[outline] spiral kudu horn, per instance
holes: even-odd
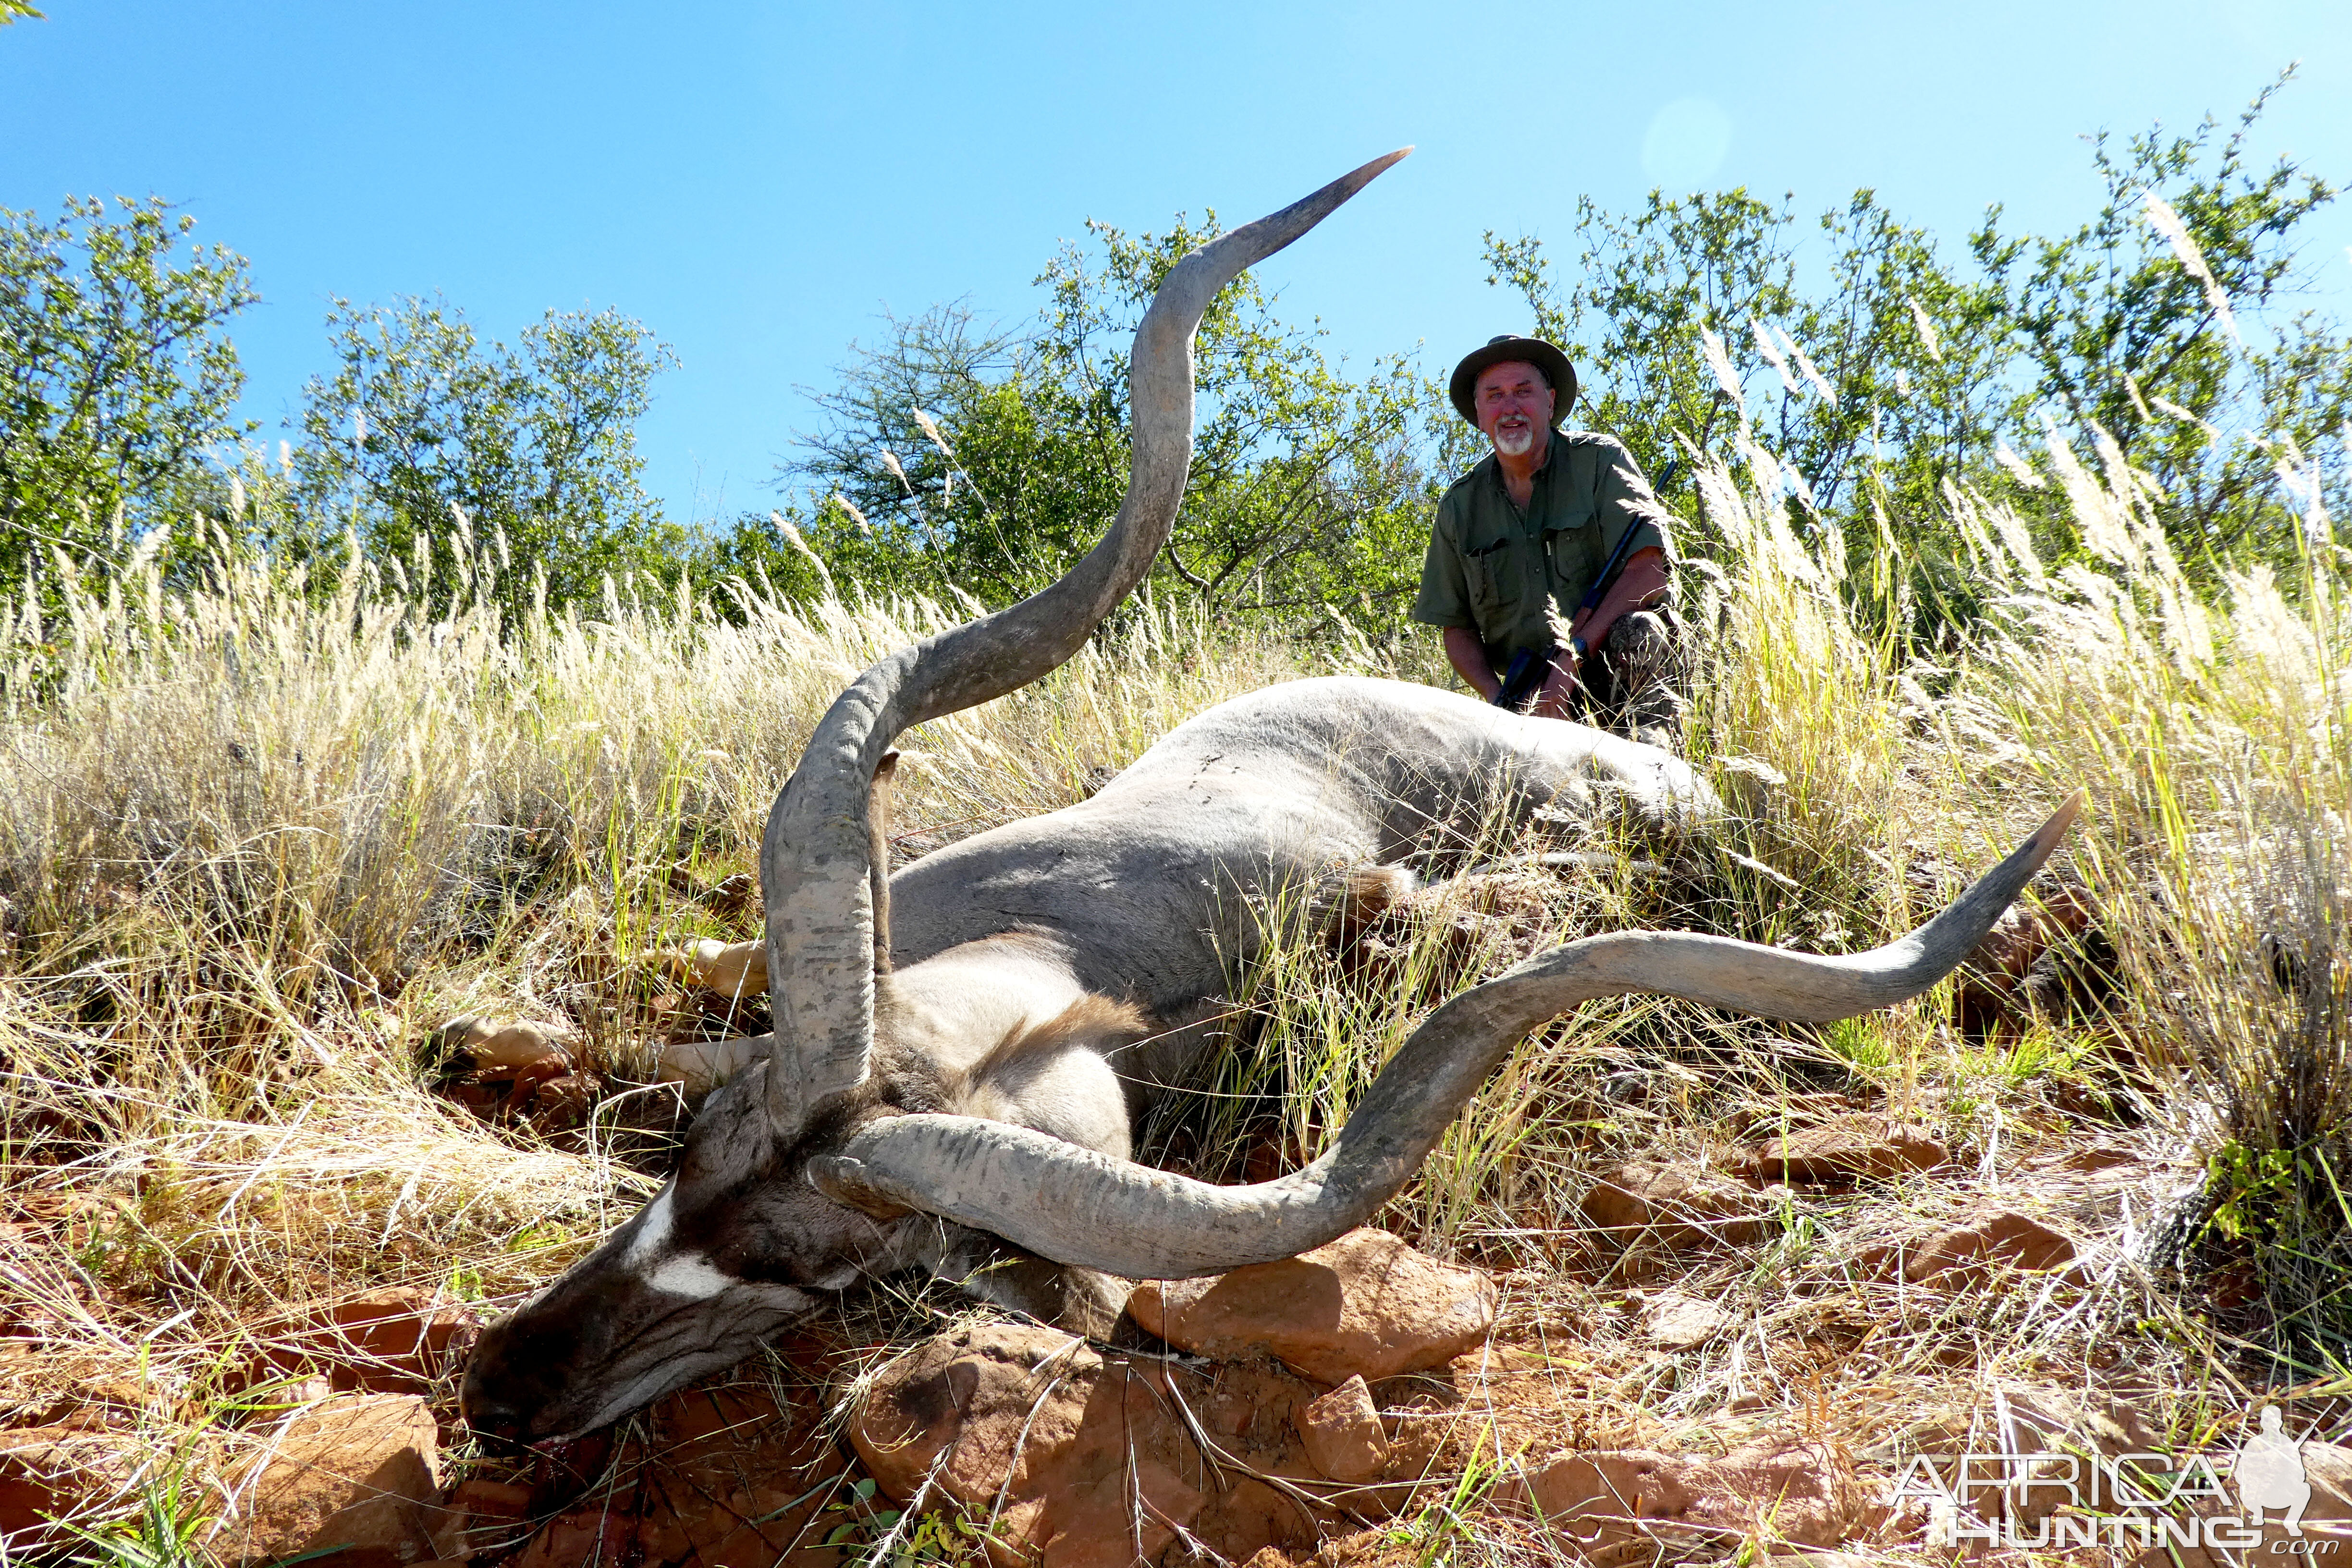
[[[811,1173],[824,1190],[863,1208],[917,1208],[994,1234],[1052,1259],[1132,1279],[1186,1278],[1297,1255],[1366,1221],[1414,1174],[1448,1124],[1490,1073],[1530,1031],[1586,1000],[1643,991],[1784,1020],[1827,1022],[1896,1003],[1926,990],[1972,950],[2051,853],[2082,805],[2079,794],[1945,911],[1896,942],[1860,955],[1822,958],[1705,935],[1634,931],[1588,938],[1542,954],[1438,1007],[1387,1063],[1328,1152],[1301,1172],[1256,1185],[1216,1186],[1087,1151],[1029,1130],[969,1117],[915,1115],[873,1121],[850,1136],[839,1154],[813,1161]]]
[[[873,871],[867,819],[869,784],[880,757],[905,728],[997,698],[1039,679],[1072,657],[1106,616],[1140,582],[1171,530],[1184,490],[1192,447],[1192,336],[1211,300],[1243,270],[1296,240],[1411,149],[1372,161],[1288,207],[1216,239],[1177,263],[1161,283],[1137,331],[1129,365],[1131,462],[1129,487],[1111,530],[1063,579],[1019,604],[900,651],[869,668],[828,710],[771,811],[761,852],[774,1039],[766,1089],[770,1118],[788,1136],[819,1099],[861,1081],[871,1043],[875,987]]]

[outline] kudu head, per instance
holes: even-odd
[[[854,1205],[813,1181],[814,1168],[869,1121],[937,1111],[930,1079],[876,1050],[877,978],[887,969],[887,866],[872,809],[875,779],[895,737],[910,726],[983,702],[1034,681],[1069,658],[1143,577],[1174,526],[1190,468],[1193,425],[1192,335],[1215,294],[1246,268],[1296,240],[1403,155],[1402,150],[1371,162],[1288,207],[1222,237],[1181,260],[1163,279],[1137,331],[1129,364],[1131,466],[1127,494],[1109,532],[1062,580],[1022,603],[897,653],[866,671],[829,709],[771,812],[761,852],[774,1045],[769,1058],[709,1097],[688,1132],[680,1168],[654,1201],[544,1291],[486,1332],[468,1365],[462,1397],[468,1423],[490,1436],[542,1443],[583,1433],[703,1373],[726,1365],[898,1250],[909,1226],[934,1223],[872,1196]]]
[[[1894,1004],[1926,990],[1970,952],[2053,850],[2080,805],[2073,800],[1937,918],[1896,942],[1864,954],[1831,959],[1701,935],[1634,931],[1589,938],[1543,954],[1444,1004],[1398,1048],[1328,1151],[1306,1169],[1256,1186],[1214,1187],[1003,1122],[944,1112],[931,1078],[875,1030],[883,868],[871,806],[872,782],[892,740],[907,727],[989,700],[1035,679],[1070,657],[1144,574],[1172,526],[1189,465],[1192,423],[1191,336],[1211,296],[1245,267],[1298,237],[1402,154],[1377,160],[1291,207],[1211,243],[1169,273],[1139,330],[1130,367],[1134,452],[1128,496],[1110,531],[1066,577],[1027,601],[893,656],[866,671],[827,712],[769,817],[761,857],[775,1044],[770,1058],[710,1098],[690,1131],[679,1173],[651,1204],[550,1288],[483,1336],[463,1388],[467,1420],[488,1433],[539,1443],[579,1435],[748,1352],[763,1337],[871,1268],[898,1258],[910,1230],[948,1221],[992,1234],[1054,1261],[1132,1279],[1191,1277],[1296,1255],[1364,1222],[1405,1184],[1480,1083],[1531,1030],[1589,999],[1647,991],[1770,1017],[1822,1023]]]

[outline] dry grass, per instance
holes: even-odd
[[[1717,832],[1666,846],[1604,828],[1564,868],[1517,858],[1562,843],[1490,839],[1497,869],[1447,884],[1389,927],[1372,961],[1290,930],[1241,981],[1254,1053],[1163,1136],[1197,1166],[1234,1173],[1253,1142],[1310,1156],[1426,1007],[1534,947],[1627,924],[1674,924],[1841,952],[1884,941],[2083,784],[2093,805],[2060,870],[2096,908],[2126,983],[2100,1009],[1973,1038],[1953,1029],[1947,991],[1859,1025],[1792,1032],[1644,998],[1596,1006],[1521,1046],[1387,1218],[1425,1247],[1506,1272],[1514,1305],[1501,1337],[1547,1352],[1544,1377],[1491,1405],[1472,1453],[1561,1441],[1691,1447],[1770,1424],[1835,1436],[1876,1462],[1982,1419],[2002,1390],[2100,1387],[2184,1440],[2235,1419],[2252,1384],[2337,1390],[2347,1334],[2337,1163],[2346,1150],[2347,642],[2332,552],[2288,585],[2253,575],[2210,607],[2184,589],[2129,474],[2053,459],[2093,548],[2050,571],[1992,501],[1954,498],[2000,596],[1995,620],[1937,668],[1906,663],[1863,610],[1899,560],[1854,563],[1782,506],[1760,453],[1746,486],[1715,472],[1695,616],[1713,635],[1688,745],[1739,809]],[[478,599],[433,619],[361,580],[303,585],[242,564],[197,584],[78,592],[52,622],[20,609],[3,641],[0,998],[0,1408],[22,1423],[100,1392],[146,1445],[125,1502],[179,1475],[201,1516],[252,1401],[236,1374],[311,1305],[398,1283],[488,1310],[557,1271],[649,1187],[605,1135],[562,1149],[483,1125],[428,1091],[419,1046],[450,1015],[481,1010],[572,1021],[618,1083],[646,1063],[638,955],[695,936],[750,934],[689,892],[749,866],[771,795],[823,706],[866,661],[953,618],[928,604],[779,605],[745,588],[740,625],[692,603],[625,603],[505,637]],[[1144,605],[1048,682],[908,738],[900,825],[945,839],[1070,802],[1190,712],[1276,679],[1337,668],[1386,671],[1370,648],[1243,640]],[[1579,1206],[1597,1171],[1631,1155],[1718,1163],[1752,1138],[1860,1107],[1923,1121],[1955,1152],[1952,1170],[1892,1185],[1778,1196],[1762,1242],[1694,1253],[1621,1255],[1596,1243]],[[2078,1241],[2088,1279],[1929,1290],[1881,1279],[1864,1255],[1990,1204],[2037,1214]],[[1400,1522],[1379,1551],[1542,1560],[1540,1540],[1475,1510]],[[1736,1325],[1696,1351],[1664,1354],[1643,1336],[1637,1290],[1670,1286],[1719,1303]],[[872,1335],[924,1320],[895,1295],[859,1309]],[[2093,1143],[2131,1154],[2122,1178],[2066,1164]],[[2236,1304],[2209,1312],[2197,1285],[2220,1269]]]
[[[1980,496],[1955,496],[2001,595],[1997,619],[1941,667],[1902,663],[1860,614],[1841,552],[1801,544],[1789,514],[1719,471],[1708,482],[1713,560],[1697,617],[1717,630],[1690,750],[1713,761],[1741,816],[1698,844],[1615,843],[1615,866],[1464,878],[1435,890],[1366,971],[1361,953],[1332,953],[1297,922],[1248,978],[1256,1046],[1176,1146],[1239,1151],[1250,1131],[1309,1158],[1430,1003],[1546,945],[1629,924],[1667,924],[1841,952],[1890,939],[2017,840],[2072,787],[2088,787],[2093,810],[2042,889],[2095,908],[2121,984],[2069,1016],[2021,1016],[1986,1037],[1954,1029],[1950,986],[1892,1013],[1820,1031],[1785,1030],[1647,998],[1594,1006],[1528,1041],[1477,1098],[1385,1221],[1424,1245],[1505,1271],[1518,1289],[1506,1339],[1574,1352],[1543,1377],[1545,1411],[1493,1412],[1490,1435],[1545,1452],[1563,1442],[1703,1447],[1760,1427],[1836,1437],[1874,1462],[2000,1444],[1991,1428],[2013,1400],[2115,1397],[2168,1443],[2233,1435],[2257,1394],[2289,1397],[2297,1423],[2336,1432],[2352,1334],[2343,1161],[2352,1151],[2352,1027],[2341,934],[2352,908],[2342,608],[2332,552],[2285,590],[2265,572],[2231,579],[2228,601],[2209,607],[2186,591],[2135,479],[2117,465],[2105,483],[2057,453],[2053,460],[2110,553],[2043,569],[2016,519]],[[1953,1152],[1951,1167],[1896,1184],[1781,1197],[1759,1245],[1626,1256],[1597,1244],[1579,1208],[1596,1172],[1630,1155],[1719,1166],[1746,1141],[1858,1109],[1923,1121]],[[1885,1277],[1874,1255],[1994,1208],[2029,1214],[2075,1241],[2082,1275],[1925,1289]],[[1664,1285],[1723,1307],[1738,1326],[1698,1350],[1665,1354],[1643,1331],[1640,1292]],[[1545,1560],[1549,1547],[1495,1522],[1489,1551]],[[1507,868],[1559,845],[1538,835],[1485,850]]]
[[[698,935],[743,936],[681,891],[749,868],[772,793],[824,704],[872,658],[952,622],[929,604],[779,605],[745,588],[740,626],[695,604],[609,604],[604,618],[547,621],[502,641],[494,610],[470,603],[433,619],[353,580],[318,589],[248,564],[175,591],[152,571],[128,593],[75,594],[59,622],[19,614],[0,653],[7,696],[0,859],[6,952],[0,990],[0,1411],[37,1422],[95,1386],[120,1390],[159,1448],[234,1416],[233,1384],[260,1342],[303,1328],[306,1310],[392,1284],[467,1303],[511,1300],[571,1260],[651,1187],[593,1134],[583,1152],[491,1131],[426,1089],[424,1043],[450,1015],[476,1010],[572,1021],[588,1034],[591,1059],[624,1083],[648,1060],[635,957]],[[1235,644],[1141,605],[1050,683],[909,736],[901,823],[948,838],[1069,803],[1192,710],[1325,662],[1276,645]]]

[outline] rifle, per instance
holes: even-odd
[[[1515,653],[1492,704],[1508,710],[1517,710],[1549,672],[1553,649],[1548,647],[1540,656],[1522,647]]]
[[[1554,618],[1555,643],[1538,654],[1524,648],[1515,653],[1492,705],[1516,710],[1549,672],[1561,641],[1580,641],[1568,634],[1567,625],[1596,609],[1621,574],[1639,530],[1639,522],[1632,521],[1568,624]]]
[[[1640,528],[1640,522],[1630,521],[1619,542],[1570,618],[1570,623],[1590,614],[1599,606],[1622,573]]]

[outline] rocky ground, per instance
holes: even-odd
[[[1975,1203],[1935,1140],[1884,1116],[1851,1112],[1753,1145],[1729,1168],[1643,1160],[1609,1169],[1584,1197],[1585,1289],[1565,1311],[1559,1270],[1495,1273],[1438,1262],[1381,1230],[1361,1230],[1299,1259],[1138,1289],[1118,1341],[1097,1345],[1034,1325],[971,1316],[912,1342],[872,1342],[827,1326],[777,1346],[768,1359],[670,1396],[611,1436],[522,1463],[468,1454],[449,1422],[449,1382],[475,1327],[466,1313],[394,1292],[325,1307],[248,1376],[259,1394],[245,1426],[217,1434],[236,1506],[210,1548],[229,1563],[261,1563],[341,1545],[337,1563],[506,1563],[534,1568],[597,1562],[676,1568],[845,1563],[887,1543],[919,1562],[971,1555],[1075,1568],[1150,1563],[1282,1564],[1419,1561],[1453,1533],[1494,1551],[1574,1549],[1600,1563],[1725,1557],[1750,1541],[1784,1552],[1925,1552],[1927,1510],[1889,1498],[1900,1461],[2001,1426],[2049,1451],[2151,1451],[2168,1445],[2126,1401],[2051,1382],[1982,1387],[1982,1404],[1926,1412],[1901,1432],[1840,1423],[1829,1378],[1817,1406],[1735,1397],[1687,1422],[1662,1420],[1628,1386],[1665,1384],[1743,1345],[1760,1356],[1855,1363],[1889,1328],[1852,1292],[1811,1297],[1803,1330],[1774,1333],[1680,1276],[1760,1244],[1778,1207],[1845,1197],[1868,1185],[1906,1182],[1948,1210],[1909,1242],[1864,1252],[1871,1290],[1909,1296],[1929,1311],[1990,1289],[2083,1295],[2105,1263],[2068,1224],[2147,1187],[2157,1173],[2121,1148],[2094,1146],[2034,1173],[2031,1190]],[[142,1463],[137,1389],[101,1390],[5,1434],[0,1525],[37,1552],[41,1517]],[[2352,1521],[2352,1496],[2326,1488],[2305,1519]]]
[[[2148,1226],[2189,1173],[2081,1075],[2061,1076],[1957,1122],[1949,1086],[1903,1097],[1871,1079],[1780,1092],[1770,1110],[1675,1121],[1639,1111],[1695,1069],[1654,1060],[1642,1083],[1559,1113],[1622,1113],[1649,1141],[1610,1140],[1546,1188],[1563,1206],[1450,1239],[1360,1230],[1306,1257],[1206,1280],[1143,1284],[1109,1343],[971,1313],[941,1291],[871,1290],[748,1365],[672,1395],[609,1433],[558,1454],[500,1456],[476,1448],[455,1419],[455,1379],[487,1310],[445,1290],[385,1290],[291,1306],[250,1330],[258,1352],[214,1380],[231,1397],[193,1428],[139,1380],[62,1387],[17,1406],[0,1436],[0,1530],[17,1561],[76,1552],[58,1517],[138,1496],[221,1563],[452,1563],[696,1568],[944,1561],[1094,1566],[1591,1561],[1948,1559],[1929,1507],[1897,1486],[1917,1455],[2180,1453],[2235,1442],[2256,1394],[2200,1352],[2149,1268]],[[442,1032],[427,1054],[444,1094],[515,1137],[564,1137],[612,1089],[563,1026],[467,1021]],[[1417,950],[1489,968],[1543,939],[1561,880],[1543,868],[1479,872],[1337,937],[1349,972],[1394,984]],[[2003,924],[1958,993],[1958,1037],[1982,1041],[2046,1013],[2063,980],[2049,958],[2088,926],[2061,898]],[[87,1195],[46,1202],[35,1184],[13,1189],[0,1254],[12,1276],[57,1275],[27,1300],[96,1302],[67,1260],[107,1218]],[[712,945],[669,965],[646,1012],[666,1038],[687,1047],[746,1026],[740,957]],[[2309,1442],[2310,1527],[2352,1520],[2344,1453]],[[2050,1489],[1993,1488],[1971,1499],[1979,1517],[2034,1524],[2063,1510]],[[71,1325],[18,1321],[0,1344],[17,1367]],[[173,1500],[181,1483],[211,1486],[198,1507]],[[2305,1398],[2296,1430],[2333,1409]],[[1279,1137],[1244,1164],[1280,1163]],[[656,1155],[667,1125],[638,1128]]]

